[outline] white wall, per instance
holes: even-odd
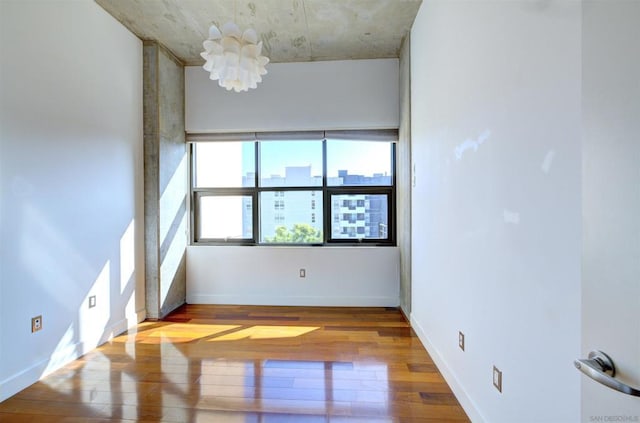
[[[187,67],[185,71],[186,132],[274,131],[397,128],[399,124],[398,59],[371,60],[268,64],[269,72],[257,89],[244,93],[228,92],[209,79],[202,67]],[[351,306],[397,306],[399,301],[399,254],[396,248],[362,248],[358,247],[330,248],[214,247],[192,246],[187,249],[187,303],[198,303]],[[298,269],[307,267],[308,275],[305,280],[298,277]]]
[[[502,422],[574,422],[580,418],[580,378],[572,363],[580,352],[580,259],[581,228],[580,173],[581,165],[580,122],[581,10],[579,2],[518,2],[426,0],[422,5],[411,33],[412,103],[412,154],[415,166],[415,185],[412,196],[412,323],[473,421]],[[499,393],[492,385],[492,365],[503,371],[503,393]],[[466,334],[466,352],[458,349],[458,330]]]
[[[0,169],[1,173],[0,270],[2,296],[0,300],[0,401],[144,318],[144,272],[142,242],[142,43],[92,1],[0,1],[0,53],[2,72],[0,76]],[[30,332],[31,316],[43,315],[43,330],[34,334]],[[89,310],[87,298],[97,294],[97,306]]]
[[[638,26],[640,22],[640,2],[620,0],[610,1],[590,1],[583,3],[583,102],[583,190],[582,357],[586,357],[591,350],[601,350],[611,356],[617,369],[616,378],[636,388],[640,386],[640,142],[640,45],[638,41]],[[640,398],[624,395],[594,381],[582,375],[582,422],[594,422],[606,415],[611,420],[628,417],[627,421],[640,421]]]
[[[399,255],[397,247],[259,247],[192,246],[187,248],[187,302],[199,304],[307,305],[318,306],[399,306]],[[299,278],[299,272],[303,267],[306,271],[306,278]]]
[[[186,131],[191,133],[208,132],[310,130],[395,128],[399,127],[398,78],[398,59],[378,59],[298,63],[276,63],[267,65],[268,73],[256,89],[241,93],[229,92],[218,86],[217,81],[211,81],[207,72],[198,66],[185,68]]]

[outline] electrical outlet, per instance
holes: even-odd
[[[299,271],[299,277],[301,278],[305,278],[306,276],[306,270],[303,268],[302,267]]]
[[[32,333],[39,331],[42,329],[42,315],[34,317],[31,320],[31,329]]]
[[[459,332],[459,347],[463,352],[465,349],[465,335],[460,330]]]
[[[500,371],[497,367],[493,366],[493,384],[496,389],[500,392],[502,393],[502,371]]]
[[[96,306],[96,295],[91,295],[88,300],[88,304],[89,308],[92,308]]]

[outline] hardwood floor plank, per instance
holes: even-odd
[[[453,394],[449,393],[422,392],[419,393],[421,399],[424,404],[437,405],[452,405],[454,406],[458,404],[457,400]]]
[[[147,321],[108,342],[0,404],[0,422],[165,422],[268,423],[277,422],[387,423],[468,422],[468,418],[407,322],[398,310],[387,308],[294,307],[185,305],[161,321]]]

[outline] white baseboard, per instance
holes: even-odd
[[[412,314],[410,320],[411,325],[423,345],[429,354],[463,408],[469,418],[475,423],[484,423],[486,420],[479,411],[474,402],[468,395],[463,387],[459,382],[452,371],[448,367],[445,360],[431,342],[425,331]]]
[[[105,329],[105,334],[104,339],[100,339],[98,343],[92,343],[88,344],[83,341],[68,345],[61,349],[54,352],[49,358],[41,360],[27,368],[15,373],[4,380],[0,381],[0,403],[55,371],[74,360],[81,357],[113,337],[122,333],[143,320],[146,315],[146,310],[136,311],[137,322],[130,322],[126,319],[122,319]]]
[[[271,296],[233,295],[187,294],[187,304],[210,304],[233,305],[261,305],[284,306],[336,306],[340,307],[344,306],[363,307],[399,307],[399,298],[395,297],[328,297],[324,296],[320,297],[310,297],[278,295]]]
[[[143,309],[136,310],[136,313],[137,323],[139,323],[145,320],[147,315],[146,308],[141,308]],[[131,327],[134,325],[130,326]]]
[[[73,344],[68,345],[64,348],[56,351],[48,358],[40,361],[27,368],[20,371],[0,382],[0,402],[14,395],[67,364],[85,354],[93,348],[88,348],[88,345],[83,342],[78,342]]]
[[[4,380],[0,381],[0,403],[39,380],[41,376],[45,371],[50,360],[44,360],[35,364],[12,375]]]

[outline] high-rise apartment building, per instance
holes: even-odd
[[[285,168],[285,175],[271,175],[260,179],[261,186],[266,188],[277,187],[308,187],[308,189],[292,190],[270,190],[260,192],[260,238],[262,242],[278,242],[276,235],[279,228],[284,228],[288,231],[293,231],[294,225],[307,225],[317,232],[318,242],[322,242],[323,224],[323,196],[321,176],[313,176],[311,166],[293,166]],[[362,239],[366,238],[385,239],[387,235],[388,213],[386,196],[359,194],[355,195],[341,194],[332,196],[329,211],[331,215],[331,237],[337,239]],[[371,176],[349,175],[347,171],[339,171],[338,177],[328,178],[327,186],[360,185],[390,185],[390,176],[379,174]],[[247,202],[243,210],[243,221],[246,227],[251,227],[252,214],[251,203]],[[254,178],[255,174],[247,174],[246,178]]]

